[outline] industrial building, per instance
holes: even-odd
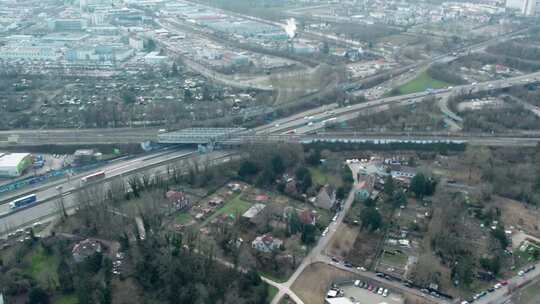
[[[536,16],[540,15],[540,0],[507,0],[506,3],[506,7],[510,9],[512,9],[519,10],[523,15],[530,16]]]
[[[75,18],[73,19],[59,19],[49,20],[48,22],[48,26],[50,30],[59,31],[80,31],[84,30],[87,26],[87,22],[85,19]]]
[[[32,158],[31,154],[27,153],[0,153],[0,177],[17,177],[21,175],[32,163]]]
[[[56,60],[61,57],[61,53],[59,53],[58,49],[54,48],[49,45],[6,45],[0,49],[0,59],[7,60],[17,60],[21,59],[28,60]]]
[[[133,55],[134,52],[133,49],[128,48],[120,44],[103,44],[101,45],[85,45],[79,46],[75,48],[69,49],[66,53],[66,59],[68,62],[87,63],[91,62],[96,63],[107,63],[122,62],[126,60]]]

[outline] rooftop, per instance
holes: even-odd
[[[254,217],[267,206],[263,204],[255,204],[246,211],[242,216],[246,218],[252,218]]]
[[[30,155],[29,153],[0,153],[0,167],[9,166],[14,166],[18,165],[21,161]]]

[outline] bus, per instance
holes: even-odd
[[[17,199],[9,203],[9,208],[12,209],[16,209],[33,204],[37,202],[37,199],[36,194],[32,194]]]
[[[81,184],[87,184],[85,183],[96,181],[105,177],[105,173],[104,171],[100,171],[93,174],[86,176],[81,179]]]

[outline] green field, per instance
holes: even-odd
[[[53,254],[49,255],[45,254],[43,247],[37,245],[30,254],[26,256],[25,260],[31,266],[28,270],[29,275],[37,281],[44,287],[50,287],[52,288],[58,286],[57,269],[59,261],[57,257]],[[49,286],[52,282],[55,286]]]
[[[382,259],[382,263],[398,267],[403,267],[407,264],[408,258],[409,257],[405,254],[401,253],[397,253],[393,255],[391,254],[385,253]]]
[[[341,184],[341,180],[339,177],[332,174],[329,174],[325,172],[321,168],[317,167],[309,167],[308,170],[310,171],[313,183],[322,186],[327,184],[331,184],[335,186],[335,187],[339,187]]]
[[[52,303],[56,304],[78,304],[78,300],[76,296],[74,295],[65,295],[67,296],[63,296],[57,299]]]
[[[179,224],[183,225],[187,224],[191,222],[193,218],[192,217],[189,213],[186,213],[182,212],[176,216],[176,222]]]
[[[275,287],[271,285],[268,285],[267,302],[267,303],[271,303],[272,300],[278,292],[278,289]]]
[[[408,94],[417,92],[421,92],[431,88],[432,89],[436,89],[445,88],[452,85],[452,84],[442,81],[440,81],[430,77],[426,71],[419,75],[419,76],[405,84],[397,88],[399,95]]]
[[[215,218],[223,214],[233,215],[238,214],[242,214],[249,209],[253,205],[248,202],[241,200],[241,194],[225,203],[224,206],[215,212],[200,225],[203,226]]]

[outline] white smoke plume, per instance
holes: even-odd
[[[283,26],[284,29],[290,39],[294,38],[296,36],[296,32],[297,28],[296,22],[294,18],[292,18],[287,20],[287,24]]]

